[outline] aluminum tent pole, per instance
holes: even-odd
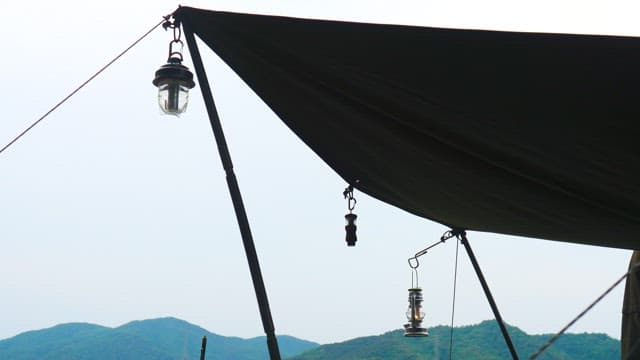
[[[210,121],[222,163],[225,171],[228,187],[232,200],[244,247],[258,303],[263,326],[267,339],[268,348],[271,360],[280,360],[281,358],[265,287],[258,260],[257,254],[253,240],[247,216],[233,167],[230,155],[210,87],[193,33],[186,22],[182,22],[183,27],[188,46]]]
[[[463,244],[472,264],[478,278],[484,291],[491,308],[497,321],[505,341],[514,360],[519,360],[518,355],[504,323],[494,299],[474,254],[467,238],[465,230],[457,230],[456,232],[459,236],[462,244]]]

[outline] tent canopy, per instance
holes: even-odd
[[[640,250],[640,38],[463,30],[313,20],[217,12],[181,7],[174,15],[187,29],[195,33],[253,89],[284,123],[345,180],[367,194],[412,213],[452,227],[553,240]]]

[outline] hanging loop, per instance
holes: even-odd
[[[181,63],[183,59],[182,51],[183,53],[184,44],[181,39],[182,34],[182,30],[180,24],[176,22],[172,15],[168,15],[164,17],[165,21],[162,25],[165,30],[172,29],[173,31],[173,39],[169,45],[169,54],[168,59],[179,59]],[[174,45],[180,46],[177,50],[174,47]]]
[[[174,41],[180,41],[182,33],[181,32],[181,28],[180,26],[175,24],[175,22],[174,22],[171,27],[173,28],[173,33]]]

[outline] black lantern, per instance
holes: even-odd
[[[193,75],[187,67],[182,64],[182,50],[183,44],[179,37],[181,37],[180,26],[172,23],[167,23],[165,27],[172,27],[174,32],[174,40],[171,41],[169,48],[169,57],[166,64],[162,66],[156,71],[153,83],[158,89],[158,100],[161,110],[166,114],[178,116],[186,110],[188,103],[188,91],[196,85],[193,79]],[[173,47],[176,43],[180,46],[180,50],[174,51]]]
[[[346,233],[346,241],[348,246],[355,246],[356,240],[357,242],[356,230],[357,228],[355,223],[357,218],[357,214],[349,213],[344,216],[347,222],[347,223],[345,227]]]
[[[357,202],[353,195],[354,186],[350,184],[344,191],[343,194],[344,198],[347,199],[347,205],[349,212],[345,215],[346,223],[345,229],[346,231],[346,242],[349,247],[355,246],[357,240],[356,231],[357,228],[355,223],[358,216],[352,212]]]
[[[408,299],[409,303],[406,315],[409,323],[403,325],[405,331],[404,336],[409,337],[424,337],[429,335],[427,329],[422,326],[422,322],[425,316],[422,306],[423,297],[421,288],[410,288]]]
[[[155,72],[155,78],[152,83],[158,87],[158,100],[161,110],[166,114],[178,116],[185,111],[188,103],[188,91],[195,86],[193,79],[193,75],[186,66],[181,64],[181,59],[176,57],[168,58],[168,62]]]

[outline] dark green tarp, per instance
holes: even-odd
[[[452,227],[554,240],[640,250],[640,118],[640,38],[625,37],[459,30],[324,21],[206,11],[181,7],[174,16],[216,52],[310,148],[348,182],[374,197],[415,214]],[[638,304],[640,300],[638,277],[635,271],[627,280],[623,312],[622,359],[639,359]],[[638,261],[638,252],[633,252],[632,265]]]
[[[625,37],[524,33],[446,29],[324,21],[206,11],[182,7],[175,16],[220,56],[310,148],[314,151],[343,178],[371,196],[415,214],[452,227],[554,240],[640,250],[640,38]]]

